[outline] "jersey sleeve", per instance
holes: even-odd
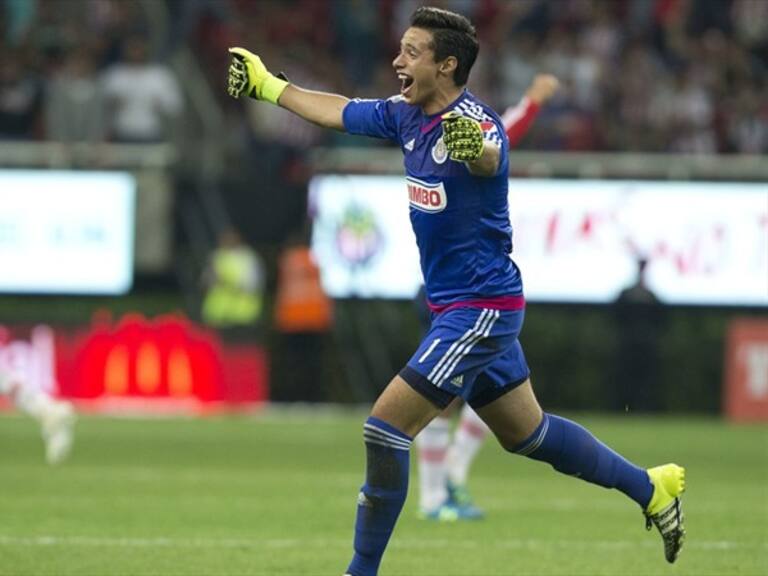
[[[505,136],[502,124],[498,119],[487,114],[480,123],[483,134],[484,140],[491,143],[500,149],[500,157],[498,173],[505,172],[508,168],[508,147],[505,143]]]
[[[373,100],[359,99],[353,99],[343,109],[343,121],[345,129],[349,134],[358,135],[365,135],[400,142],[398,116],[392,99],[386,100],[377,99]]]
[[[487,113],[481,124],[485,141],[489,142],[496,146],[499,150],[499,166],[496,175],[507,174],[509,169],[509,147],[507,143],[506,135],[502,121],[495,113]]]
[[[526,134],[537,115],[540,109],[540,105],[535,103],[525,96],[516,106],[508,108],[502,116],[503,125],[508,137],[510,147],[514,147],[522,138]]]
[[[499,123],[493,119],[486,119],[481,122],[481,127],[483,131],[483,135],[485,140],[494,144],[497,146],[501,146],[503,141],[503,130]]]

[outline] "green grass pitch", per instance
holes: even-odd
[[[113,575],[341,575],[349,559],[356,494],[362,481],[364,457],[361,434],[364,412],[305,411],[267,411],[258,415],[189,419],[120,419],[81,417],[74,457],[57,470],[43,465],[41,442],[34,422],[15,415],[0,415],[0,575],[108,576]],[[410,495],[382,565],[381,576],[666,575],[768,575],[768,428],[764,426],[729,426],[715,419],[576,416],[602,439],[638,463],[649,466],[674,460],[687,467],[686,515],[689,540],[677,564],[666,564],[657,532],[646,532],[640,510],[623,496],[555,473],[546,465],[505,454],[492,440],[481,451],[470,483],[476,499],[489,513],[486,521],[446,525],[417,520],[415,482],[412,477]]]

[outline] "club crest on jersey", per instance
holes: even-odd
[[[442,136],[438,140],[433,147],[431,152],[433,160],[438,164],[443,164],[447,160],[448,156],[448,151]]]
[[[434,184],[426,183],[411,177],[407,177],[406,181],[408,192],[410,205],[414,208],[423,212],[434,213],[443,211],[447,205],[447,198],[444,187],[442,182]]]

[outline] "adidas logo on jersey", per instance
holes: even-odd
[[[415,141],[415,139],[412,139],[404,145],[404,148],[408,151],[412,151],[414,147]]]
[[[456,376],[450,380],[450,383],[455,386],[460,387],[463,385],[463,375],[460,375]]]

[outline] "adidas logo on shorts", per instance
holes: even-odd
[[[460,387],[463,385],[463,375],[460,375],[456,376],[450,380],[450,383],[455,386]]]

